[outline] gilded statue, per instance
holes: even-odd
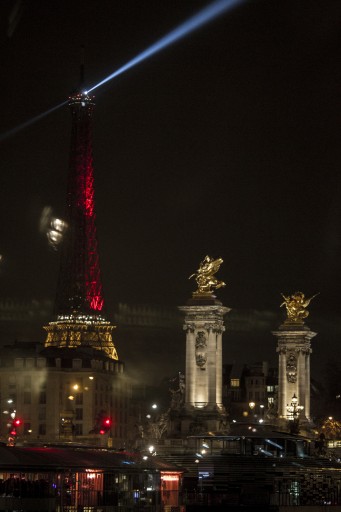
[[[310,314],[306,309],[310,303],[312,299],[318,295],[318,294],[306,299],[304,293],[300,292],[296,292],[287,298],[284,294],[281,294],[284,300],[280,307],[285,306],[287,311],[287,321],[290,322],[301,323]]]
[[[188,278],[196,277],[195,278],[198,286],[198,290],[193,294],[198,295],[207,295],[212,293],[213,289],[217,289],[225,286],[225,282],[217,280],[215,276],[219,269],[221,264],[223,263],[223,259],[220,258],[216,259],[206,256],[199,266],[199,269]]]

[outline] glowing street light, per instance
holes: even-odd
[[[249,407],[251,412],[253,416],[257,416],[255,414],[255,409],[256,403],[252,401],[250,402],[249,403]]]
[[[288,413],[287,416],[289,420],[294,420],[298,417],[300,413],[304,408],[304,407],[298,404],[298,399],[294,393],[291,402],[289,406],[288,404],[286,408]]]
[[[298,404],[298,399],[294,393],[290,405],[286,405],[287,414],[288,412],[287,417],[289,421],[289,425],[290,431],[293,434],[298,434],[299,430],[299,415],[304,408],[305,407]]]

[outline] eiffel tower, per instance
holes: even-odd
[[[118,360],[118,356],[112,337],[113,326],[103,315],[104,303],[100,271],[97,237],[94,192],[92,137],[94,98],[79,89],[69,97],[69,105],[72,119],[71,142],[67,195],[65,219],[67,227],[62,246],[61,259],[55,306],[55,319],[43,328],[47,331],[45,347],[66,348],[91,348],[102,352],[111,359]],[[81,84],[83,72],[81,67]]]

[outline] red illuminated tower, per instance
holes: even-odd
[[[63,242],[56,302],[56,310],[57,320],[44,327],[48,334],[44,346],[63,348],[88,347],[103,351],[106,355],[113,359],[118,359],[117,353],[112,338],[113,325],[106,321],[102,314],[104,302],[101,283],[95,218],[92,142],[92,120],[94,105],[94,98],[89,96],[86,92],[77,92],[68,99],[72,117],[71,145],[67,197],[66,218],[67,228]]]

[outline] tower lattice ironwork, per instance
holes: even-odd
[[[92,136],[92,122],[94,106],[94,98],[83,92],[77,92],[68,99],[72,117],[71,143],[66,212],[67,229],[62,248],[61,261],[55,307],[57,319],[44,328],[48,332],[45,347],[52,346],[62,348],[88,347],[100,350],[113,359],[119,359],[112,338],[112,331],[115,327],[103,318],[103,309],[104,303],[101,280],[97,240],[93,169]]]

